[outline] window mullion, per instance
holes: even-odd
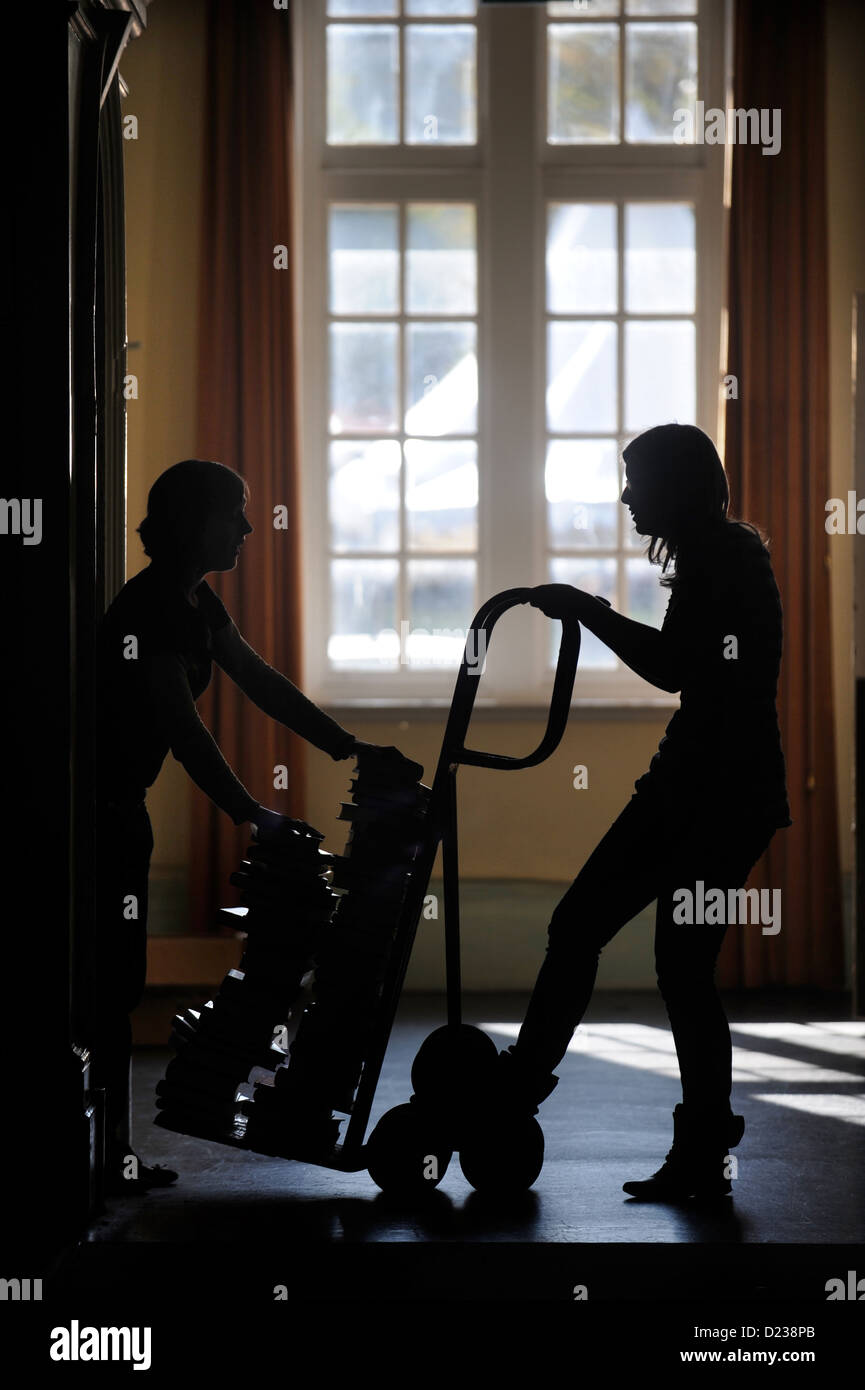
[[[405,139],[406,76],[405,55],[405,24],[401,15],[397,21],[398,37],[398,52],[399,72],[398,95],[398,128],[399,148],[403,150]]]
[[[399,274],[397,392],[399,418],[398,425],[398,436],[400,443],[399,497],[399,561],[397,599],[397,617],[399,625],[400,664],[403,668],[407,662],[406,639],[406,629],[403,620],[411,621],[408,598],[406,500],[406,451],[405,447],[406,383],[405,365],[407,348],[406,311],[406,202],[402,198],[398,204],[398,218]]]
[[[625,348],[625,224],[624,201],[620,198],[616,203],[617,245],[617,451],[624,434]],[[618,551],[616,589],[618,611],[626,613],[626,595],[624,549],[624,508],[617,506],[617,543]],[[616,668],[619,673],[622,669],[622,662],[617,657]]]
[[[486,17],[489,45],[489,152],[483,222],[482,267],[485,288],[481,384],[482,485],[484,500],[484,536],[488,550],[483,573],[488,593],[532,584],[535,573],[540,501],[543,495],[543,354],[539,308],[543,282],[538,263],[543,241],[538,229],[544,214],[540,170],[535,151],[536,89],[534,58],[538,17],[531,6],[492,7]],[[491,665],[499,682],[495,693],[502,699],[516,699],[543,669],[529,645],[540,626],[519,609],[508,621],[508,639],[499,638]]]
[[[626,26],[625,19],[621,15],[618,20],[619,29],[618,58],[619,106],[619,145],[623,146],[625,142],[626,99],[625,88],[626,73],[625,60]]]

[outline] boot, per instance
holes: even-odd
[[[129,1146],[112,1145],[107,1155],[104,1179],[105,1195],[118,1196],[140,1195],[154,1188],[170,1186],[177,1180],[178,1172],[158,1165],[147,1166]],[[135,1164],[129,1163],[134,1158]]]
[[[498,1055],[498,1074],[495,1079],[495,1103],[508,1112],[529,1117],[536,1115],[540,1104],[549,1096],[558,1084],[559,1077],[549,1074],[543,1075],[527,1067],[513,1048]]]
[[[643,1201],[677,1201],[693,1197],[702,1200],[730,1195],[732,1191],[731,1180],[723,1174],[728,1151],[739,1143],[744,1133],[745,1126],[743,1117],[730,1114],[719,1119],[695,1114],[680,1103],[673,1112],[674,1128],[674,1141],[662,1167],[648,1179],[623,1183],[623,1191]]]

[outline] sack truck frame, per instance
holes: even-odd
[[[319,850],[320,832],[303,837],[306,856],[315,855],[317,876],[332,866],[334,881],[349,889],[335,908],[316,909],[326,928],[313,931],[295,962],[292,1009],[313,968],[315,994],[324,975],[322,999],[306,1009],[289,1052],[273,1043],[272,1017],[288,1017],[274,982],[283,972],[285,932],[274,906],[300,879],[297,864],[275,864],[264,845],[250,847],[242,872],[231,877],[243,890],[248,906],[223,910],[222,918],[247,931],[247,948],[239,970],[230,971],[214,1002],[176,1017],[172,1037],[179,1051],[157,1088],[158,1126],[181,1133],[346,1172],[366,1171],[384,1192],[411,1199],[439,1185],[456,1151],[464,1176],[477,1191],[506,1195],[528,1190],[543,1170],[544,1137],[535,1116],[494,1107],[499,1052],[489,1035],[462,1022],[457,797],[456,777],[461,765],[508,771],[539,765],[557,749],[567,725],[580,649],[580,626],[575,620],[563,624],[545,733],[534,752],[518,758],[467,748],[465,741],[492,632],[505,611],[530,601],[531,588],[512,588],[492,596],[477,612],[468,631],[432,786],[417,785],[410,790],[420,800],[406,813],[405,790],[387,814],[387,791],[378,783],[342,810],[360,840],[353,860]],[[386,1112],[364,1140],[432,872],[441,844],[448,1022],[428,1036],[413,1061],[411,1100]],[[362,838],[379,845],[389,823],[410,834],[398,869],[364,864]],[[350,1035],[355,1057],[328,1067],[328,1029],[344,1042],[329,1049],[338,1059]],[[385,931],[368,923],[387,916],[375,904],[396,904]],[[365,994],[365,1007],[352,1031],[352,999]],[[333,1109],[350,1116],[342,1142]],[[299,1116],[307,1120],[305,1140],[292,1127]],[[318,947],[327,939],[340,944],[322,957]],[[238,1099],[239,1090],[253,1084],[253,1099]],[[360,756],[354,788],[365,785]],[[254,1067],[263,1068],[264,1081],[250,1081]],[[372,903],[363,904],[363,883],[371,890]],[[301,893],[311,894],[308,869]],[[253,932],[256,908],[262,925]]]

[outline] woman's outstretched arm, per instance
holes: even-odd
[[[198,713],[183,663],[175,653],[166,650],[156,654],[148,661],[147,672],[149,697],[156,713],[157,725],[167,740],[175,759],[180,762],[193,780],[237,825],[258,819],[259,805],[235,775]]]
[[[592,632],[633,670],[650,683],[670,693],[676,693],[682,689],[682,675],[679,657],[664,631],[625,617],[600,600],[585,592],[565,584],[549,584],[533,588],[530,603],[551,617],[563,620],[575,619]]]
[[[357,739],[311,701],[289,680],[266,662],[244,639],[232,621],[213,633],[213,653],[217,662],[253,702],[267,714],[337,760],[345,759],[354,751]]]

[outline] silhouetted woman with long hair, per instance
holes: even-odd
[[[672,1029],[681,1074],[682,1101],[674,1110],[674,1143],[663,1166],[650,1179],[625,1183],[624,1191],[645,1201],[723,1195],[731,1191],[723,1160],[742,1137],[745,1121],[731,1110],[731,1037],[713,974],[727,925],[678,925],[673,893],[685,889],[739,889],[779,828],[791,824],[775,698],[782,650],[782,609],[767,550],[754,527],[728,517],[729,495],[723,467],[711,439],[695,426],[672,424],[649,429],[623,450],[626,484],[620,500],[630,509],[637,533],[650,539],[648,559],[660,565],[671,593],[661,630],[623,617],[594,596],[563,584],[535,588],[531,602],[550,617],[581,622],[647,682],[682,698],[647,772],[637,780],[631,800],[598,845],[551,918],[547,951],[517,1042],[500,1056],[506,1097],[534,1112],[559,1081],[551,1072],[560,1062],[592,996],[601,950],[626,923],[657,898],[655,949],[657,977]]]
[[[144,1165],[130,1148],[130,1102],[131,1012],[142,999],[145,981],[148,878],[153,839],[145,798],[169,751],[235,824],[252,823],[260,840],[276,835],[289,819],[259,804],[234,774],[198,714],[195,703],[210,682],[214,660],[261,709],[337,761],[360,752],[400,760],[398,750],[362,743],[316,706],[247,644],[204,575],[234,569],[252,527],[245,514],[248,488],[239,474],[215,461],[185,460],[164,471],[149,491],[147,516],[138,529],[150,565],[126,583],[105,614],[98,633],[97,802],[97,903],[90,1044],[93,1086],[106,1088],[108,1191],[132,1193],[175,1180],[174,1171]]]

